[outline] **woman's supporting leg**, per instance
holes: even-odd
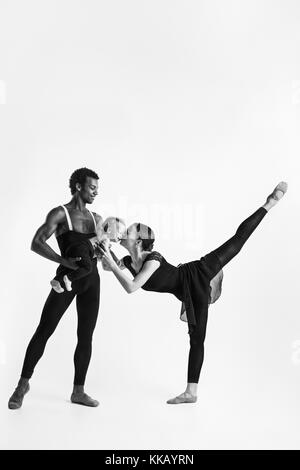
[[[190,347],[188,365],[188,375],[187,379],[188,384],[197,384],[198,382],[204,358],[204,342],[206,333],[207,319],[208,315],[208,311],[205,312],[203,311],[196,326],[190,333]],[[195,389],[197,387],[191,387]]]
[[[201,316],[197,324],[190,333],[190,348],[188,362],[188,369],[187,386],[185,392],[178,396],[167,401],[168,404],[193,403],[197,401],[197,387],[200,374],[204,358],[204,343],[206,332],[207,319],[208,309],[202,312]]]

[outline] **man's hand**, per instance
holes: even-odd
[[[81,257],[77,257],[75,258],[63,258],[63,261],[60,263],[64,266],[70,269],[76,270],[79,267],[76,262],[81,260]]]

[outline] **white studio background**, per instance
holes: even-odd
[[[298,300],[299,231],[300,5],[296,0],[206,1],[201,0],[21,1],[1,1],[0,21],[0,138],[2,180],[0,370],[1,377],[0,448],[7,449],[172,449],[299,448],[299,422],[300,326]],[[197,405],[173,407],[165,404],[167,399],[185,390],[188,348],[187,325],[179,320],[180,303],[172,296],[139,291],[129,297],[110,273],[101,271],[101,303],[85,390],[101,402],[97,410],[70,405],[73,375],[73,354],[76,342],[76,310],[73,304],[65,314],[38,365],[22,409],[14,412],[7,409],[7,401],[18,380],[26,347],[38,323],[56,265],[29,251],[32,237],[50,209],[71,199],[67,182],[73,170],[84,165],[99,173],[99,195],[91,208],[103,216],[120,215],[129,223],[139,220],[153,227],[157,237],[155,246],[173,265],[199,258],[231,237],[241,221],[263,204],[266,197],[281,179],[289,182],[289,190],[286,196],[265,218],[237,257],[224,270],[223,295],[210,309],[205,352]],[[51,246],[58,248],[53,236]],[[117,246],[116,254],[125,253]]]

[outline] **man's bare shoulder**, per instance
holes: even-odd
[[[65,218],[65,212],[62,206],[57,206],[49,211],[47,215],[47,219],[55,219],[58,223],[63,221]]]

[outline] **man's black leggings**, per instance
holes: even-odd
[[[218,248],[207,255],[211,260],[216,259],[216,262],[211,266],[212,278],[233,258],[238,254],[246,241],[250,236],[266,214],[267,210],[261,206],[260,208],[244,221],[239,226],[234,236],[232,237]],[[198,383],[200,373],[204,357],[204,343],[206,331],[208,308],[201,316],[196,326],[190,334],[190,347],[188,369],[188,382],[193,383]]]
[[[97,262],[93,259],[93,268],[92,273],[78,281],[74,281],[72,285],[72,291],[66,291],[59,294],[52,289],[47,299],[43,309],[39,325],[30,342],[27,349],[22,370],[21,376],[25,378],[31,378],[35,367],[37,363],[42,356],[48,340],[55,330],[60,320],[76,295],[76,300],[78,320],[77,336],[78,340],[75,352],[74,359],[75,370],[74,385],[84,385],[86,375],[90,360],[92,349],[92,338],[98,315],[100,294],[100,280],[97,268]]]

